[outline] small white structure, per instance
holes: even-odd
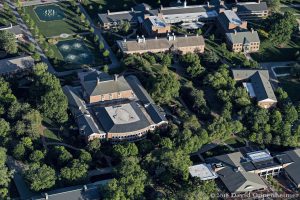
[[[206,164],[197,164],[199,165],[190,166],[189,169],[189,173],[190,173],[192,177],[198,177],[202,180],[209,180],[218,178],[218,176],[213,170],[211,166],[212,165]]]

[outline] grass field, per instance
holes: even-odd
[[[93,34],[88,34],[90,35],[86,35],[78,37],[70,37],[66,39],[62,39],[58,41],[60,42],[64,42],[69,43],[69,41],[77,41],[82,44],[83,44],[85,48],[87,48],[86,52],[89,53],[89,60],[85,60],[85,62],[72,62],[65,59],[67,55],[63,55],[61,51],[58,48],[57,44],[50,45],[50,47],[54,52],[54,56],[55,58],[50,60],[52,63],[56,71],[64,71],[78,69],[88,67],[95,67],[110,63],[108,58],[106,61],[99,49],[97,44],[93,41]],[[75,57],[76,56],[80,56],[80,51],[78,55],[76,54],[79,52],[74,52]]]
[[[280,82],[280,86],[286,91],[293,102],[297,102],[300,101],[300,92],[299,94],[300,88],[300,81],[293,78],[289,76],[284,77],[278,78]]]
[[[271,43],[266,41],[261,43],[260,51],[258,53],[254,53],[251,55],[253,59],[259,62],[266,62],[279,61],[277,62],[286,61],[292,61],[296,59],[295,55],[297,51],[300,51],[300,42],[291,40],[288,44],[282,47],[276,47]]]
[[[45,13],[49,12],[48,8],[51,10],[54,4],[51,4],[46,5],[42,6],[35,6],[25,7],[25,13],[29,14],[29,15],[34,21],[37,26],[42,34],[46,37],[49,37],[58,36],[63,33],[70,34],[76,34],[81,33],[86,31],[84,24],[81,21],[80,17],[76,12],[76,7],[72,7],[72,5],[68,2],[62,2],[55,4],[59,6],[60,10],[63,12],[64,18],[60,20],[45,21],[41,21],[36,12],[35,9],[38,8],[39,12],[45,12]],[[50,14],[55,15],[57,11],[53,10]]]

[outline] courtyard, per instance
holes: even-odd
[[[72,37],[72,36],[66,38],[62,38],[58,39],[55,43],[51,44],[50,47],[54,53],[54,58],[50,60],[54,67],[56,71],[62,72],[63,71],[86,68],[91,67],[97,67],[106,64],[110,63],[109,59],[104,58],[96,43],[93,40],[93,34],[86,34],[88,35]]]
[[[71,35],[75,34],[79,34],[87,31],[86,27],[85,27],[80,18],[80,15],[76,11],[77,6],[72,6],[69,2],[65,1],[66,2],[61,2],[56,4],[52,4],[33,6],[25,7],[25,13],[29,15],[30,17],[35,23],[41,33],[47,38],[52,37],[59,36],[62,34],[67,34]]]

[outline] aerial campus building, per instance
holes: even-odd
[[[234,79],[243,83],[243,85],[249,94],[251,98],[255,98],[257,102],[257,105],[262,108],[267,108],[274,107],[277,103],[277,99],[274,93],[274,91],[270,81],[270,77],[269,72],[268,70],[258,70],[238,69],[233,69],[232,71]]]
[[[252,30],[248,32],[247,25],[247,21],[245,21],[241,20],[235,12],[231,10],[224,10],[217,16],[218,27],[220,31],[225,37],[228,48],[234,52],[243,52],[245,53],[256,52],[259,50],[260,44],[260,40],[257,31]]]
[[[268,16],[268,8],[266,2],[239,2],[231,4],[225,4],[224,1],[218,0],[212,0],[204,5],[187,5],[187,1],[180,3],[173,7],[161,7],[157,9],[152,9],[149,5],[145,4],[140,4],[129,11],[113,12],[107,11],[107,13],[103,13],[98,15],[101,24],[106,30],[117,25],[122,21],[129,21],[133,25],[140,25],[145,21],[143,20],[151,16],[157,16],[165,22],[171,24],[181,22],[191,22],[195,21],[212,22],[216,19],[219,13],[225,10],[235,10],[238,16],[244,20],[255,19],[263,18]]]
[[[219,178],[223,183],[230,194],[238,194],[266,190],[268,187],[263,179],[269,176],[277,176],[281,175],[286,177],[295,187],[300,188],[300,182],[299,170],[300,166],[300,149],[291,150],[272,156],[266,148],[265,150],[260,150],[240,151],[208,158],[203,163],[189,167],[189,171],[192,177],[198,177],[204,181]]]
[[[131,75],[126,77],[116,75],[113,77],[105,73],[98,71],[91,71],[78,73],[81,85],[80,87],[65,86],[63,89],[68,99],[70,109],[78,125],[80,134],[88,141],[92,140],[96,138],[112,140],[114,142],[127,140],[128,141],[134,141],[142,138],[149,132],[168,123],[164,115],[155,104],[147,92],[136,77]]]
[[[195,52],[203,53],[205,48],[205,44],[203,36],[185,36],[177,37],[177,36],[173,34],[171,35],[167,35],[167,37],[159,38],[147,39],[144,37],[139,37],[135,40],[118,40],[117,43],[122,53],[127,54],[132,54],[137,53],[141,54],[143,53],[150,52],[154,53],[170,51],[174,53],[187,54],[185,53],[191,52]]]
[[[235,52],[240,52],[249,53],[258,51],[260,46],[260,40],[257,32],[253,30],[249,31],[248,29],[246,20],[250,20],[264,18],[268,16],[268,8],[265,2],[239,2],[231,4],[225,4],[224,1],[218,0],[213,0],[203,5],[187,5],[187,1],[182,2],[178,1],[175,7],[161,7],[157,9],[152,9],[148,4],[141,4],[129,11],[115,12],[109,12],[99,15],[100,22],[103,28],[108,29],[117,26],[123,21],[128,21],[134,26],[140,26],[146,35],[151,36],[159,36],[163,34],[169,34],[171,31],[171,24],[182,23],[182,27],[201,27],[200,23],[215,23],[220,31],[226,39],[226,42],[229,49]],[[118,45],[124,53],[122,46]],[[152,48],[148,50],[152,53]]]

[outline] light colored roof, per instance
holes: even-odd
[[[95,71],[91,71],[93,72],[88,72],[80,73],[77,75],[81,78],[81,83],[84,89],[89,96],[94,96],[113,93],[131,90],[131,89],[127,82],[123,76],[119,76],[119,78],[116,74],[116,77],[111,76],[103,72]]]
[[[189,169],[189,173],[190,173],[192,177],[198,177],[202,180],[209,180],[217,178],[218,176],[213,170],[211,166],[208,164],[197,164],[199,165],[190,166]]]
[[[145,115],[146,113],[143,112],[143,108],[135,102],[131,102],[127,104],[112,105],[114,106],[104,107],[94,107],[92,108],[95,114],[98,121],[107,133],[125,133],[137,131],[141,130],[150,126],[152,124],[150,123]],[[115,114],[113,113],[118,110],[117,107],[122,108],[120,109],[124,112]]]
[[[194,47],[201,46],[205,45],[203,36],[189,36],[187,37],[178,37],[177,36],[175,40],[168,40],[165,36],[164,38],[150,39],[146,39],[145,42],[138,43],[137,40],[126,40],[128,41],[118,40],[117,42],[120,48],[124,53],[134,51],[144,51],[159,50],[166,51],[173,47],[175,48],[184,47]]]
[[[23,70],[27,68],[32,68],[34,65],[34,59],[30,56],[18,56],[20,57],[9,58],[1,60],[0,61],[0,74],[6,74],[16,72],[20,70]]]
[[[232,32],[226,33],[226,36],[229,41],[233,44],[240,43],[244,44],[248,42],[260,42],[260,40],[257,31],[239,31],[235,32]]]

